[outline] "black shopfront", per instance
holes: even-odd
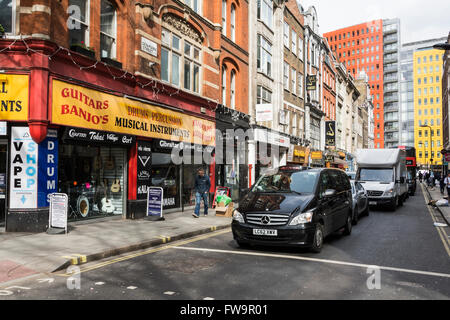
[[[249,188],[248,175],[249,170],[248,163],[248,137],[247,133],[250,128],[249,121],[249,116],[238,111],[219,105],[216,111],[216,163],[215,168],[216,186],[226,187],[230,188],[232,200],[235,202],[239,200],[243,192]],[[219,147],[222,153],[219,155]]]

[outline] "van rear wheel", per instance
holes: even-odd
[[[347,236],[349,236],[351,234],[352,230],[352,225],[353,227],[352,220],[352,215],[350,212],[347,217],[346,224],[344,228],[344,230],[343,234]]]

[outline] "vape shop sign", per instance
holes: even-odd
[[[38,146],[32,139],[28,127],[11,127],[11,162],[10,166],[11,170],[10,179],[10,207],[16,209],[24,209],[37,208],[38,178]]]

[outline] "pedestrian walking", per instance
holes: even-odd
[[[443,174],[442,177],[441,176],[439,181],[440,187],[440,191],[443,196],[445,193],[445,185],[446,187],[445,181],[445,177]]]
[[[211,182],[208,176],[205,175],[205,171],[201,168],[195,178],[195,182],[194,189],[196,197],[196,204],[194,213],[192,214],[195,218],[199,218],[200,214],[200,208],[202,199],[204,203],[204,216],[208,216],[208,205],[209,191],[211,186]]]
[[[420,170],[419,173],[419,179],[420,183],[422,183],[423,175],[423,174]]]
[[[447,189],[447,194],[450,199],[450,172],[446,178],[445,177],[444,183]]]

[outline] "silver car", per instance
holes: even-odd
[[[353,206],[353,223],[355,226],[358,222],[360,216],[368,216],[369,214],[369,201],[367,192],[359,182],[356,182],[352,180],[351,183],[352,188]]]

